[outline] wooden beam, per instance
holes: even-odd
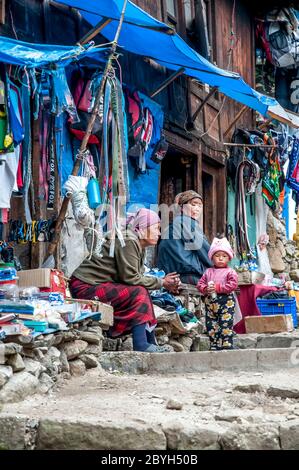
[[[218,87],[214,86],[205,98],[200,104],[197,109],[194,113],[191,119],[191,121],[193,124],[202,109],[210,98],[212,97],[217,90],[217,88]]]
[[[112,21],[112,19],[108,19],[106,18],[104,19],[103,19],[92,28],[88,33],[84,35],[82,39],[76,44],[81,45],[87,44],[90,41],[103,29]]]
[[[224,133],[223,136],[226,137],[227,135],[231,130],[237,122],[245,112],[248,108],[247,106],[243,106],[239,112],[237,114]]]
[[[158,88],[153,91],[150,95],[151,98],[155,97],[158,94],[162,91],[168,86],[177,78],[183,74],[185,70],[186,69],[182,67],[174,73],[163,82],[162,83]]]

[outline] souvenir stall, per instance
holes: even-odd
[[[281,114],[269,113],[274,120],[268,120],[258,116],[256,130],[236,129],[231,139],[231,143],[227,143],[228,155],[228,234],[237,254],[234,264],[238,272],[241,289],[239,302],[243,317],[263,315],[283,314],[292,315],[293,327],[297,327],[296,299],[298,295],[298,253],[293,237],[295,230],[294,220],[298,211],[298,132],[287,119],[283,119]],[[296,46],[299,36],[298,12],[291,8],[283,8],[267,13],[263,19],[257,21],[256,33],[257,41],[256,65],[258,89],[276,98],[281,105],[294,112],[299,111],[292,101],[291,90],[294,86],[287,87],[286,80],[291,80],[290,76],[296,76],[299,63]],[[238,334],[250,330],[250,320],[246,329],[244,319],[235,327]],[[280,37],[281,41],[271,40],[275,37]]]

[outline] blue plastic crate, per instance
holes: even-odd
[[[296,297],[291,297],[288,299],[257,299],[256,302],[259,309],[262,315],[275,315],[282,314],[284,315],[291,314],[293,319],[293,324],[295,328],[298,326],[296,306]]]

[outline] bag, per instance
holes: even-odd
[[[78,113],[79,122],[74,122],[69,118],[69,131],[79,140],[83,140],[92,112],[94,104],[95,95],[100,82],[101,76],[97,75],[92,78],[85,78],[81,76],[78,79],[73,94]],[[95,121],[92,131],[88,141],[89,144],[95,144],[100,145],[100,141],[103,124],[103,99],[100,105],[100,109]]]
[[[293,8],[284,8],[280,10],[275,10],[266,16],[266,23],[265,30],[267,42],[269,43],[269,47],[272,59],[271,62],[277,67],[293,67],[299,65],[299,23]]]
[[[156,144],[154,148],[153,152],[150,159],[156,163],[161,163],[164,158],[165,157],[168,150],[168,144],[164,136],[161,137],[161,138]]]
[[[145,154],[150,144],[153,135],[154,119],[152,114],[149,108],[144,108],[137,91],[132,93],[126,88],[127,115],[128,119],[128,131],[129,145],[128,156],[134,160],[134,166],[143,173],[146,171],[146,165]]]

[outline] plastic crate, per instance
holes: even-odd
[[[41,321],[37,321],[27,320],[22,322],[24,323],[24,325],[29,328],[32,329],[33,329],[37,332],[44,332],[48,327],[48,322]]]
[[[293,319],[293,324],[295,328],[299,325],[298,324],[296,306],[296,297],[292,297],[288,299],[257,299],[256,302],[259,309],[262,315],[272,315],[285,314],[283,315],[291,314]]]

